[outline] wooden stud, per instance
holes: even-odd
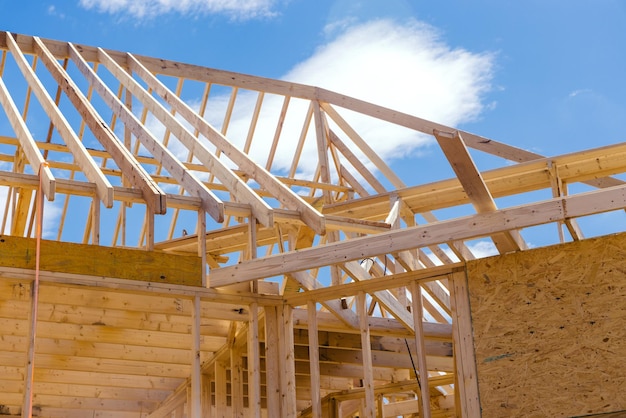
[[[450,280],[452,284],[451,295],[452,304],[453,344],[456,366],[457,386],[454,391],[459,393],[461,416],[471,418],[481,416],[476,367],[473,337],[472,333],[471,314],[466,272],[452,273]]]
[[[190,409],[190,416],[195,417],[200,417],[202,409],[202,388],[201,365],[201,328],[201,300],[199,295],[196,295],[193,300],[192,313],[192,328],[191,332],[192,336],[191,359],[191,372]]]
[[[372,357],[370,335],[368,320],[366,301],[366,297],[364,292],[357,293],[357,314],[359,317],[359,321],[361,336],[361,348],[363,364],[363,386],[365,393],[365,403],[363,416],[366,418],[374,418],[376,413],[376,401],[374,393],[374,382],[372,366]]]
[[[317,312],[316,303],[312,301],[307,302],[308,324],[308,338],[311,384],[311,394],[312,416],[314,418],[322,418],[322,408],[320,388],[319,348],[319,343],[317,321]]]
[[[278,307],[265,307],[265,341],[270,343],[265,345],[266,368],[265,372],[266,378],[266,388],[267,408],[268,416],[273,417],[282,417],[281,394],[280,390],[281,386],[281,380],[284,378],[281,372],[281,360],[279,357],[279,346],[281,345],[280,334],[281,325],[279,322]]]
[[[215,418],[227,418],[227,374],[226,365],[219,361],[214,362],[215,388]]]
[[[257,303],[251,303],[249,307],[248,332],[248,399],[249,416],[253,418],[261,418],[261,372],[260,357],[259,334],[259,315]]]
[[[421,286],[417,281],[412,281],[410,290],[412,298],[411,305],[415,326],[415,341],[420,387],[420,395],[419,399],[420,405],[420,418],[431,418],[429,379],[426,356],[426,349],[424,337],[423,320],[423,310]]]
[[[288,305],[284,305],[280,313],[282,324],[281,324],[278,344],[279,348],[279,357],[281,374],[280,387],[282,417],[291,418],[295,418],[297,414],[296,403],[295,359],[294,354],[293,320],[292,315],[292,307]]]

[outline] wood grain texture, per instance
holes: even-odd
[[[484,417],[524,417],[533,416],[568,417],[626,410],[624,362],[626,355],[626,312],[623,301],[626,294],[626,233],[468,262],[468,271],[474,339],[482,413]]]
[[[177,284],[200,286],[202,278],[201,258],[196,256],[184,256],[139,250],[97,246],[42,240],[40,268],[45,271],[60,272],[162,283]],[[27,269],[35,269],[35,239],[0,235],[0,266]]]

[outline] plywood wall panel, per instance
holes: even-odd
[[[484,417],[566,417],[626,410],[626,277],[626,233],[478,260],[468,263],[469,288],[481,407]]]

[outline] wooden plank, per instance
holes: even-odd
[[[162,163],[164,167],[188,192],[201,198],[203,209],[217,222],[223,222],[224,217],[223,204],[201,181],[191,174],[177,158],[160,142],[151,134],[139,120],[117,97],[106,85],[86,62],[73,45],[69,44],[71,58],[79,70],[117,117],[124,122],[125,127],[129,128],[146,149]]]
[[[283,377],[280,371],[279,347],[280,343],[279,337],[280,331],[280,326],[278,318],[278,309],[275,307],[264,307],[265,329],[265,341],[273,341],[277,344],[265,344],[265,353],[266,391],[268,416],[273,417],[283,416],[281,414],[280,382]]]
[[[461,416],[471,418],[480,417],[481,414],[476,367],[476,362],[472,332],[471,313],[467,283],[467,277],[465,272],[452,273],[450,280],[452,285],[451,293],[452,307],[453,343],[456,365],[456,373],[458,384],[454,391],[459,393]]]
[[[551,187],[551,167],[558,167],[559,177],[566,183],[583,182],[604,175],[611,175],[625,172],[626,144],[620,143],[585,151],[531,161],[482,172],[482,176],[493,197],[497,198]],[[348,202],[329,205],[324,208],[324,214],[338,214],[347,213],[362,219],[382,219],[388,212],[389,194],[396,193],[409,205],[412,211],[420,213],[439,208],[465,204],[470,202],[457,178],[411,187]]]
[[[319,351],[319,343],[317,321],[317,314],[316,303],[310,300],[307,305],[308,321],[308,343],[310,367],[312,418],[321,418],[322,415],[321,406],[322,408],[320,386]]]
[[[152,282],[200,286],[202,268],[199,257],[193,256],[184,256],[130,249],[107,247],[42,240],[41,245],[41,270],[53,272],[66,273]],[[35,239],[10,236],[0,236],[0,266],[30,270],[34,269]]]
[[[446,157],[450,163],[455,173],[467,195],[470,201],[478,213],[491,212],[497,210],[496,204],[479,171],[472,159],[459,132],[450,133],[435,130],[433,133]],[[499,233],[492,236],[495,245],[501,254],[527,248],[526,244],[517,230],[511,230],[505,232]]]
[[[124,147],[122,142],[118,139],[98,113],[71,78],[54,58],[51,52],[40,39],[35,37],[35,49],[44,64],[52,76],[65,93],[94,135],[122,171],[125,176],[133,186],[141,190],[144,198],[148,205],[156,213],[164,214],[166,210],[166,195],[150,177],[146,171],[130,152]]]
[[[202,409],[201,392],[202,394],[201,363],[201,300],[199,295],[196,295],[193,302],[191,338],[192,342],[191,347],[191,358],[190,399],[189,405],[190,415],[194,417],[199,417],[201,413]]]
[[[626,187],[619,186],[610,188],[523,205],[493,212],[473,215],[441,222],[431,225],[418,226],[330,244],[325,246],[270,256],[263,259],[245,261],[238,265],[214,270],[211,275],[211,286],[215,287],[273,276],[292,271],[300,271],[346,261],[366,258],[397,251],[407,250],[415,247],[416,241],[425,246],[456,240],[474,238],[514,229],[554,222],[561,220],[626,208]]]
[[[280,313],[281,322],[278,346],[279,344],[279,356],[280,366],[282,373],[280,384],[281,403],[282,417],[289,418],[293,418],[297,417],[296,398],[295,364],[293,326],[292,307],[288,305],[284,305]]]
[[[3,108],[16,135],[27,160],[31,166],[34,172],[40,173],[42,177],[42,188],[45,195],[49,201],[54,200],[55,194],[55,179],[50,169],[39,150],[29,130],[21,116],[3,80],[0,77],[0,104]]]
[[[359,321],[361,336],[361,349],[364,373],[363,378],[363,386],[365,394],[365,408],[363,412],[365,418],[374,418],[376,414],[376,402],[374,392],[373,362],[370,337],[365,293],[360,291],[357,295],[357,314],[359,317]]]
[[[215,379],[215,418],[227,418],[227,382],[226,365],[220,361],[216,361],[214,365],[215,369],[214,373]]]
[[[296,210],[300,213],[302,220],[319,234],[323,234],[325,230],[324,217],[298,195],[279,181],[270,173],[261,166],[257,164],[244,153],[232,145],[223,134],[218,131],[196,113],[186,104],[165,87],[153,82],[154,76],[133,56],[128,54],[129,67],[134,71],[158,94],[174,109],[202,134],[233,161],[242,170],[249,176],[257,181],[263,188],[269,192],[280,202],[288,208]]]
[[[203,301],[203,317],[208,318],[230,320],[240,320],[239,305],[246,305],[255,301],[261,306],[275,306],[284,304],[281,297],[271,294],[232,293],[199,287],[184,285],[142,281],[90,275],[40,271],[41,280],[59,288],[64,288],[64,292],[83,301],[85,297],[81,294],[102,293],[102,289],[107,289],[116,294],[115,298],[102,301],[102,306],[115,306],[124,310],[124,303],[133,305],[137,303],[147,303],[143,298],[147,295],[153,299],[152,304],[166,309],[169,313],[177,314],[182,306],[183,312],[191,312],[186,300],[199,294]],[[28,283],[33,279],[34,270],[0,266],[0,275],[4,278],[11,278]],[[215,302],[235,305],[238,309],[214,310]],[[178,296],[183,298],[175,302],[162,296]],[[52,299],[59,303],[64,303],[68,300]],[[82,289],[79,293],[75,289]],[[121,297],[124,293],[128,296]],[[158,303],[162,299],[164,303]],[[97,301],[98,297],[92,299]]]
[[[252,418],[261,418],[261,375],[260,356],[259,333],[259,317],[258,304],[252,303],[249,308],[248,330],[247,337],[248,361],[247,365],[248,369],[248,407]]]
[[[424,337],[423,316],[423,306],[422,301],[421,286],[417,281],[413,281],[410,288],[412,299],[412,310],[415,326],[415,335],[414,333],[418,369],[419,375],[420,392],[419,401],[419,410],[420,418],[431,418],[430,394],[429,387],[429,378],[427,361],[426,356],[426,346]]]
[[[330,169],[328,155],[328,147],[329,149],[327,134],[327,127],[320,106],[319,102],[312,102],[315,123],[315,127],[318,159],[318,168],[320,173],[321,181],[324,183],[330,183]],[[332,197],[328,191],[324,190],[323,192],[326,203],[332,203]]]
[[[335,108],[328,103],[321,102],[321,105],[324,110],[330,117],[348,136],[385,177],[397,188],[401,188],[406,187],[402,181],[376,153],[367,143],[354,129],[337,111]],[[377,180],[371,185],[382,187]],[[375,188],[379,193],[385,189]],[[339,138],[333,138],[334,142]],[[341,148],[345,149],[348,147],[343,147]]]
[[[6,41],[20,70],[48,116],[71,151],[76,162],[80,166],[88,180],[96,184],[97,194],[107,208],[113,207],[113,187],[100,170],[57,106],[29,64],[11,35],[7,34]]]
[[[145,107],[149,111],[188,149],[190,153],[202,163],[206,169],[224,184],[233,197],[237,200],[249,204],[254,215],[266,226],[273,226],[272,208],[265,202],[238,176],[230,169],[203,144],[175,117],[135,80],[126,72],[103,50],[99,49],[99,59],[106,67]],[[155,77],[150,82],[159,83],[162,89],[167,88]]]

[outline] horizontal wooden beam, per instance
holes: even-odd
[[[543,158],[518,164],[481,172],[485,183],[494,198],[498,198],[532,191],[551,188],[552,184],[551,171],[558,170],[559,179],[566,183],[585,182],[602,177],[626,172],[626,142],[548,158]],[[454,178],[406,188],[325,206],[322,211],[327,215],[332,214],[341,215],[345,214],[362,219],[384,219],[389,210],[389,200],[391,195],[397,195],[416,213],[471,203],[458,178]],[[615,186],[614,181],[607,183]],[[602,182],[605,187],[607,182]]]
[[[143,281],[150,282],[200,286],[202,282],[202,273],[201,258],[194,256],[184,256],[132,249],[99,246],[42,240],[40,266],[41,270],[55,272]],[[35,239],[3,235],[0,239],[0,266],[31,270],[35,268]]]
[[[299,250],[243,262],[237,265],[212,270],[209,277],[211,288],[294,272],[385,254],[456,240],[462,240],[491,235],[495,233],[553,222],[626,208],[626,187],[618,186],[610,188],[515,207],[436,223],[383,233],[373,236],[352,239],[347,241],[332,243],[325,246]]]

